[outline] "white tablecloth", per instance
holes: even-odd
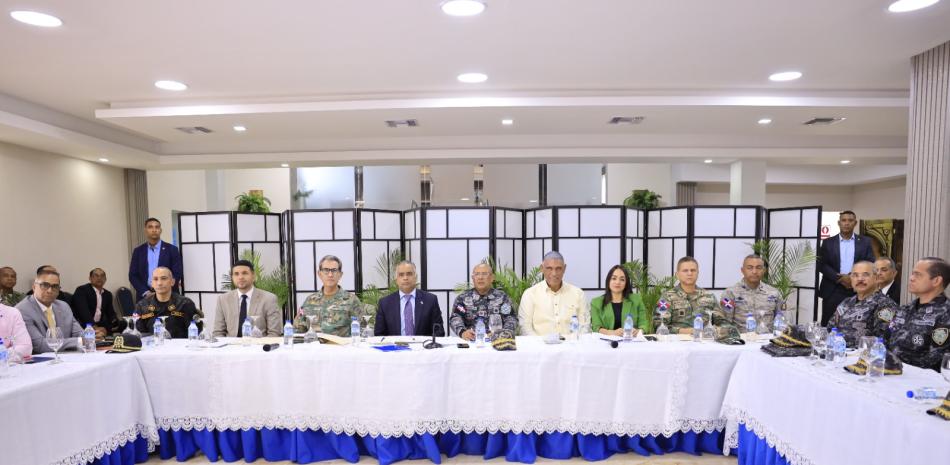
[[[918,403],[906,398],[905,391],[926,386],[935,387],[944,395],[950,387],[940,374],[904,364],[904,375],[890,376],[871,384],[858,382],[858,376],[845,372],[842,368],[814,367],[804,358],[772,358],[765,354],[749,352],[742,355],[737,364],[723,404],[723,416],[727,418],[726,447],[737,447],[737,424],[744,424],[759,437],[764,439],[794,465],[840,465],[844,464],[927,465],[950,463],[950,423],[926,414],[926,410],[939,402]]]
[[[86,355],[73,353],[60,355],[66,361],[56,365],[46,362],[23,366],[16,377],[0,377],[0,464],[9,465],[42,464],[69,464],[86,463],[134,440],[140,435],[149,439],[150,449],[157,443],[158,437],[152,409],[138,363],[134,356],[99,353]]]
[[[710,431],[725,426],[719,412],[733,366],[745,348],[708,343],[630,343],[615,349],[600,341],[549,346],[532,337],[519,337],[517,352],[499,352],[489,348],[418,350],[386,353],[367,347],[344,347],[324,345],[302,345],[264,353],[259,346],[192,350],[182,340],[137,354],[147,384],[159,427],[174,429],[211,428],[220,429],[279,428],[310,429],[384,437],[443,432],[561,432],[630,435],[670,435],[682,431]]]

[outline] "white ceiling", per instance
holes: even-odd
[[[615,160],[692,159],[708,149],[709,156],[799,159],[804,163],[836,162],[838,151],[872,163],[893,163],[905,155],[910,57],[950,39],[950,0],[914,13],[888,14],[888,0],[800,0],[783,2],[754,0],[487,0],[486,13],[469,19],[444,16],[437,0],[281,1],[222,0],[143,2],[96,0],[94,9],[87,2],[17,0],[3,3],[0,32],[0,140],[83,157],[108,156],[121,165],[144,167],[269,165],[282,160],[302,164],[342,164],[360,158],[373,162],[494,158],[499,160],[603,158]],[[56,15],[65,22],[59,29],[39,29],[10,20],[8,10],[31,9]],[[846,121],[829,127],[801,127],[801,121],[818,116],[845,116]],[[789,69],[802,70],[804,78],[784,84],[767,81],[770,73]],[[467,70],[488,73],[488,82],[474,85],[459,84],[454,76]],[[191,88],[175,94],[152,87],[157,79],[183,80]],[[604,124],[611,116],[646,116],[643,125],[615,127]],[[419,128],[386,129],[384,119],[418,118]],[[185,135],[173,127],[203,125],[217,132],[205,135]],[[503,116],[517,120],[511,128],[499,124]],[[755,124],[762,116],[774,119],[769,127]],[[236,123],[249,127],[244,134],[229,130]]]

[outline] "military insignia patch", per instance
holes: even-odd
[[[924,341],[924,337],[919,334],[914,334],[912,338],[912,341],[915,346],[919,346],[923,345]]]
[[[506,304],[501,307],[501,313],[507,315],[511,313],[512,309],[511,305]]]
[[[885,308],[878,311],[877,315],[879,319],[886,322],[890,322],[894,317],[894,312],[889,309]]]
[[[934,329],[931,336],[934,343],[938,345],[942,345],[948,340],[948,336],[950,336],[950,329],[943,327],[945,328],[938,328]]]
[[[149,305],[147,308],[148,311],[154,311],[156,310],[156,306],[154,305]]]
[[[174,304],[170,304],[168,307],[168,310],[171,311],[176,310],[176,306]]]

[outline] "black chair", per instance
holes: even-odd
[[[120,318],[124,316],[129,316],[133,313],[135,302],[133,294],[129,288],[125,287],[120,287],[116,292],[116,298],[121,315],[118,315]]]

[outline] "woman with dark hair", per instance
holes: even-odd
[[[608,273],[605,285],[605,295],[594,298],[590,304],[592,331],[608,335],[622,336],[624,322],[628,315],[633,319],[634,327],[645,334],[653,332],[651,315],[647,311],[639,295],[633,293],[628,273],[622,265],[614,265]]]

